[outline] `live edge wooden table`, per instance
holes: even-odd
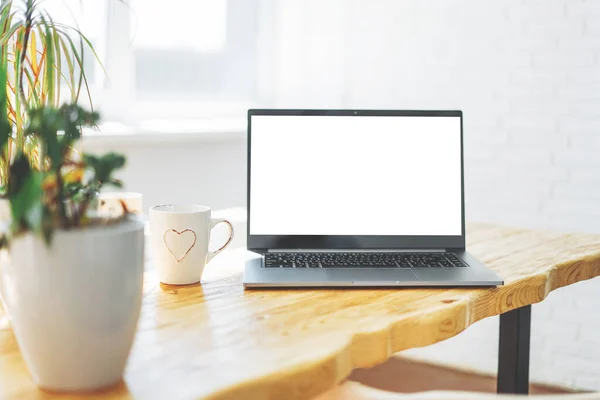
[[[393,353],[410,348],[428,345],[452,337],[483,318],[500,315],[500,351],[497,389],[502,392],[526,392],[528,381],[531,304],[542,301],[552,290],[600,275],[600,236],[577,234],[568,235],[471,223],[467,230],[468,249],[505,279],[505,286],[488,289],[253,290],[245,292],[241,284],[244,253],[233,251],[208,265],[203,286],[179,287],[160,285],[151,268],[147,273],[142,313],[135,342],[123,382],[113,389],[91,396],[104,398],[177,399],[203,398],[216,399],[310,399],[342,382],[354,368],[374,366],[387,360]],[[22,360],[4,311],[0,310],[0,399],[62,398],[60,394],[50,394],[37,390]]]

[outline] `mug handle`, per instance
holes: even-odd
[[[230,221],[223,218],[211,218],[211,231],[218,223],[224,223],[228,225],[230,233],[228,239],[224,245],[215,251],[208,251],[206,263],[210,262],[214,257],[222,251],[230,244],[233,239],[234,235],[234,231],[233,226]]]

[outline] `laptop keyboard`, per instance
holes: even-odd
[[[265,267],[268,268],[426,268],[437,267],[441,268],[454,267],[469,267],[465,263],[460,260],[454,253],[398,253],[378,252],[374,253],[362,252],[343,253],[339,252],[325,253],[265,253]]]

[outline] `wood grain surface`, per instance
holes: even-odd
[[[347,382],[319,396],[314,400],[423,400],[427,399],[432,400],[516,400],[520,399],[535,400],[600,400],[600,393],[588,393],[537,395],[524,396],[522,395],[500,394],[462,391],[434,391],[414,393],[397,393],[380,390],[368,387],[355,382]]]
[[[347,377],[353,368],[374,366],[387,360],[393,353],[410,348],[428,345],[454,336],[476,321],[543,300],[552,290],[600,275],[600,236],[577,234],[568,235],[471,223],[468,228],[468,250],[505,278],[505,286],[488,289],[373,289],[266,290],[244,291],[241,283],[245,252],[234,250],[217,257],[207,268],[202,285],[183,287],[160,285],[152,267],[146,274],[143,307],[135,343],[123,382],[117,387],[93,396],[107,398],[208,399],[309,399],[332,388]],[[31,399],[62,398],[37,390],[22,360],[4,311],[0,310],[0,399]]]

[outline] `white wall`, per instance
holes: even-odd
[[[600,0],[509,0],[495,1],[461,0],[436,0],[316,1],[286,1],[281,14],[287,35],[281,37],[280,64],[287,68],[279,74],[277,83],[282,89],[274,100],[285,106],[420,109],[461,108],[465,114],[466,191],[467,219],[566,231],[600,232],[600,28]],[[559,290],[533,309],[531,378],[536,381],[600,390],[600,279]],[[494,318],[477,324],[456,338],[437,345],[407,353],[433,361],[495,373],[497,362],[498,319]]]
[[[148,135],[136,141],[132,139],[113,138],[103,141],[96,137],[83,141],[83,149],[88,152],[99,153],[111,151],[125,152],[128,163],[118,177],[126,183],[125,190],[139,192],[144,195],[144,207],[146,211],[154,205],[167,204],[202,204],[218,209],[244,205],[246,196],[246,156],[247,150],[243,133],[239,133],[225,139],[216,141],[212,138],[178,139],[161,140]]]
[[[269,25],[268,32],[275,32],[269,71],[261,76],[265,106],[430,109],[460,108],[465,112],[466,191],[467,219],[566,231],[600,232],[600,0],[370,0],[287,0],[271,4],[277,9],[261,22]],[[145,192],[147,205],[168,202],[202,202],[218,208],[245,204],[245,144],[240,140],[221,143],[180,143],[144,145],[127,150],[131,166],[125,173],[130,189]],[[567,385],[581,389],[600,389],[600,279],[559,290],[533,309],[531,378],[536,381]],[[494,373],[497,360],[497,318],[482,321],[454,339],[409,353],[432,360]]]

